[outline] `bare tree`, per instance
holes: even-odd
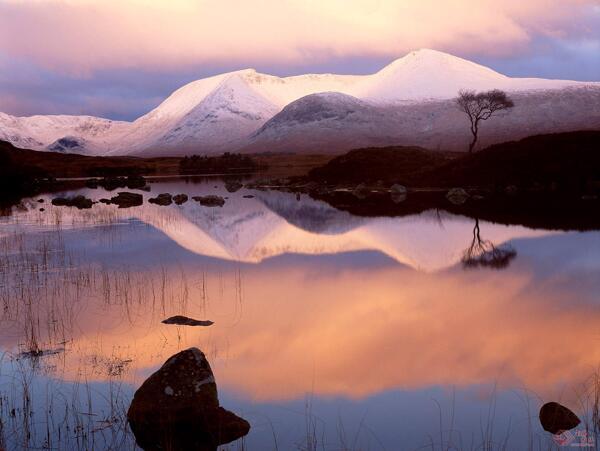
[[[473,233],[473,238],[471,244],[463,253],[462,262],[464,268],[471,268],[484,267],[494,269],[501,269],[506,268],[517,255],[516,251],[512,247],[508,245],[501,247],[496,247],[491,241],[482,239],[480,233],[479,220],[476,218]]]
[[[514,107],[514,103],[504,91],[498,90],[476,93],[475,91],[461,90],[456,101],[460,110],[467,114],[470,121],[473,138],[469,147],[469,154],[473,151],[477,142],[480,122],[488,119],[498,111],[506,110]]]

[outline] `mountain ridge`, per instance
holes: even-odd
[[[375,144],[410,144],[413,137],[387,131],[394,128],[392,122],[382,128],[376,120],[392,112],[400,122],[415,112],[408,111],[411,106],[419,107],[429,102],[449,101],[465,88],[478,90],[503,89],[511,93],[531,93],[557,95],[570,88],[600,88],[600,83],[528,78],[511,78],[473,62],[434,50],[420,49],[398,59],[371,75],[310,74],[282,77],[259,73],[252,69],[239,70],[194,81],[176,90],[154,109],[132,122],[118,121],[90,116],[72,116],[60,115],[16,117],[0,112],[0,138],[21,147],[43,150],[73,151],[93,155],[179,155],[187,153],[212,153],[257,149],[268,150],[272,144],[285,148],[287,135],[273,135],[270,141],[257,143],[255,134],[268,122],[305,97],[325,93],[335,93],[358,99],[366,110],[379,109],[374,116],[367,114],[359,118],[362,124],[368,123],[368,131],[361,130],[362,135],[357,137],[341,117],[333,128],[345,138],[337,143],[334,135],[313,144],[330,146],[337,151],[344,148],[360,137],[360,146]],[[578,129],[600,127],[600,119],[594,118],[577,125]],[[326,129],[308,131],[317,134],[332,133]],[[556,111],[555,123],[563,121],[560,111]],[[80,143],[70,147],[69,141]],[[59,144],[66,138],[66,145]],[[428,131],[420,127],[420,133]]]

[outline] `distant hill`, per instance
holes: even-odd
[[[113,157],[89,156],[76,154],[38,151],[27,149],[20,149],[5,141],[0,141],[0,156],[10,163],[3,170],[7,173],[19,169],[27,168],[28,173],[40,176],[63,177],[81,177],[117,175],[163,173],[177,174],[180,157],[151,158],[147,159],[143,158],[123,156]]]

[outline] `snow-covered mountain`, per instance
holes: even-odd
[[[192,82],[177,90],[156,108],[133,122],[123,122],[87,116],[46,116],[14,117],[0,112],[0,138],[23,148],[94,154],[163,154],[216,153],[226,151],[302,150],[337,151],[369,145],[410,144],[449,148],[461,147],[468,138],[464,120],[456,110],[452,101],[460,89],[488,90],[503,88],[517,98],[517,108],[503,119],[490,121],[484,143],[551,131],[600,128],[600,83],[507,77],[481,65],[434,50],[419,50],[400,58],[375,74],[360,76],[324,74],[313,74],[282,78],[258,73],[251,69],[222,74]]]

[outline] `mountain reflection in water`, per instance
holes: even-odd
[[[51,417],[54,430],[80,427],[76,437],[125,449],[133,443],[122,416],[134,390],[171,355],[192,346],[205,350],[228,406],[250,421],[253,429],[245,439],[249,449],[271,449],[276,435],[279,449],[307,449],[307,436],[326,441],[326,449],[340,449],[340,423],[348,437],[358,437],[356,449],[415,449],[428,443],[428,436],[440,437],[439,414],[432,398],[440,401],[445,422],[456,411],[456,430],[476,443],[482,442],[481,421],[489,421],[490,405],[497,409],[492,426],[501,443],[511,420],[510,443],[551,443],[550,436],[528,420],[545,400],[562,400],[584,417],[599,358],[600,234],[547,231],[501,225],[435,212],[400,218],[358,218],[307,197],[275,192],[226,192],[220,183],[212,181],[195,186],[174,182],[154,184],[148,198],[162,192],[229,196],[223,208],[207,208],[193,202],[165,207],[149,204],[125,210],[98,204],[88,211],[47,205],[43,213],[30,201],[27,211],[16,211],[1,223],[0,297],[2,306],[0,345],[6,354],[0,366],[4,444],[10,450],[18,440],[70,449],[65,439],[41,426]],[[515,254],[499,272],[482,265],[466,272],[463,268],[467,249],[477,258],[488,248],[513,250]],[[210,328],[163,325],[160,321],[175,314],[215,321]],[[435,449],[458,438],[445,427]],[[74,414],[79,404],[95,405],[84,420]],[[70,409],[58,422],[56,414],[66,399]],[[102,198],[103,191],[84,190],[87,197]],[[488,245],[477,251],[472,249],[478,237]],[[36,413],[27,428],[28,408]],[[19,393],[33,392],[26,404]]]

